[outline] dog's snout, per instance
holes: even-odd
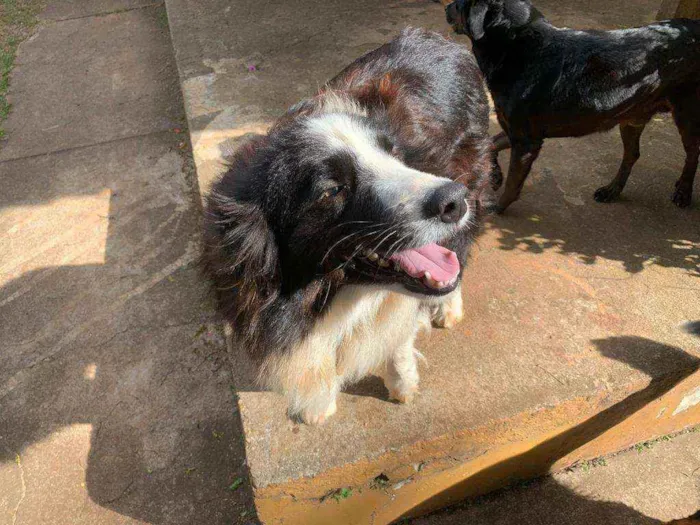
[[[441,186],[435,190],[428,202],[426,211],[429,218],[438,217],[443,223],[455,223],[461,220],[467,211],[468,207],[467,200],[467,188],[462,184],[454,182],[450,182]]]

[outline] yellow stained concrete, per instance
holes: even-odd
[[[312,479],[299,480],[282,486],[271,486],[254,491],[258,514],[263,524],[306,525],[337,523],[383,525],[400,518],[424,514],[468,497],[485,494],[520,479],[526,479],[565,468],[577,462],[621,450],[641,441],[681,430],[700,423],[700,405],[696,405],[674,416],[675,409],[700,386],[700,372],[690,376],[649,383],[608,407],[609,399],[577,399],[552,408],[517,417],[509,421],[495,422],[475,430],[414,445],[371,461],[363,461],[324,473]],[[389,481],[382,487],[371,487],[377,472],[388,473]],[[352,489],[352,494],[345,499],[326,496],[340,487]],[[427,458],[433,458],[418,467]]]

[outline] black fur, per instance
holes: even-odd
[[[619,124],[625,149],[623,162],[615,179],[609,185],[596,190],[595,199],[600,202],[612,201],[619,196],[639,155],[639,139],[646,123],[658,112],[672,111],[687,154],[684,170],[676,185],[673,201],[681,208],[690,205],[700,146],[700,21],[681,19],[666,21],[639,28],[614,31],[579,31],[555,28],[528,0],[457,0],[446,7],[448,21],[459,32],[470,36],[475,54],[491,91],[504,134],[495,139],[495,153],[512,145],[511,162],[505,190],[499,201],[501,211],[516,200],[545,139],[552,137],[576,137],[607,130]]]
[[[388,225],[397,231],[392,243],[406,234],[397,220],[398,207],[390,209],[380,203],[371,185],[361,182],[355,158],[345,153],[332,153],[305,129],[310,118],[339,111],[331,105],[339,99],[357,104],[361,112],[348,111],[346,116],[361,125],[373,130],[374,143],[403,162],[405,166],[452,179],[467,185],[453,191],[467,193],[476,211],[473,225],[444,243],[464,262],[469,244],[477,233],[489,193],[486,184],[490,163],[487,95],[472,53],[434,33],[408,29],[395,40],[370,53],[347,68],[315,96],[292,107],[265,136],[258,136],[238,150],[228,170],[214,186],[206,204],[204,265],[216,289],[220,312],[255,356],[288,350],[306,336],[340,288],[347,284],[401,284],[418,293],[430,294],[387,270],[374,268],[361,261],[345,262],[344,257],[352,255],[359,237],[375,245],[382,239],[375,234],[364,234],[371,226]],[[389,249],[394,252],[412,246],[411,235]],[[423,211],[429,215],[431,205],[427,197]],[[353,243],[342,241],[346,235],[354,235]]]

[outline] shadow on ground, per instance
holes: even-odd
[[[49,156],[42,160],[14,161],[3,165],[4,190],[0,199],[0,216],[9,229],[3,267],[4,276],[20,274],[0,288],[2,347],[0,355],[0,462],[22,465],[26,487],[22,490],[19,473],[2,483],[21,523],[78,523],[111,522],[105,509],[149,523],[229,523],[245,511],[252,514],[247,483],[234,491],[228,487],[246,473],[241,425],[233,395],[223,340],[213,319],[208,290],[196,267],[199,213],[196,183],[179,134],[168,132]],[[104,510],[81,508],[81,489]],[[65,508],[56,510],[56,501],[65,501]]]
[[[691,277],[700,277],[700,209],[679,210],[672,206],[663,192],[654,196],[668,207],[644,208],[642,204],[629,200],[608,205],[602,205],[591,201],[582,206],[568,206],[564,202],[557,211],[541,205],[516,208],[517,204],[503,216],[494,218],[493,224],[498,231],[498,242],[500,249],[510,251],[518,250],[529,253],[540,254],[549,252],[560,255],[571,256],[584,265],[593,265],[601,259],[617,263],[629,274],[635,274],[656,266],[667,268],[678,268]],[[547,183],[543,181],[528,189],[540,195],[528,195],[529,199],[546,200],[553,204],[562,197],[554,193]],[[696,289],[700,291],[700,282],[696,282]]]
[[[543,475],[561,458],[593,440],[671,390],[682,381],[700,369],[700,360],[680,349],[637,337],[612,337],[593,341],[603,356],[624,362],[651,377],[649,385],[589,419],[524,453],[492,466],[480,472],[434,497],[436,501],[455,500],[466,493],[485,493],[506,484],[511,485]],[[511,523],[513,516],[518,516],[518,523],[549,525],[588,525],[594,523],[616,523],[634,525],[649,525],[663,523],[658,520],[647,517],[621,503],[593,501],[549,479],[545,483],[538,481],[528,486],[534,490],[526,497],[516,500],[516,508],[489,504],[499,499],[500,491],[465,503],[474,511],[468,518],[463,514],[464,504],[414,521],[414,525],[447,525],[461,523],[466,519],[471,523]],[[433,499],[429,499],[410,511],[407,515],[420,514],[422,509],[430,508]],[[674,373],[659,373],[660,369],[668,371],[669,364],[676,368]],[[511,477],[514,471],[521,473],[520,478]]]
[[[593,200],[594,190],[610,181],[616,172],[622,156],[622,144],[617,130],[577,139],[555,139],[546,141],[540,159],[536,162],[519,201],[515,203],[501,216],[494,217],[493,226],[497,231],[499,249],[537,254],[555,254],[567,256],[583,265],[590,266],[602,261],[608,262],[609,273],[619,266],[618,277],[628,277],[654,267],[680,269],[686,275],[700,278],[700,192],[696,184],[695,199],[690,208],[680,209],[671,203],[670,198],[675,182],[682,170],[685,159],[679,136],[670,117],[660,117],[653,121],[642,137],[642,154],[619,201],[604,205]],[[507,170],[507,151],[499,156],[504,170]]]

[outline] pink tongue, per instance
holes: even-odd
[[[390,259],[399,263],[403,270],[413,277],[418,278],[422,277],[425,272],[429,272],[433,280],[438,281],[449,282],[458,276],[460,268],[459,262],[455,253],[443,247],[436,244],[431,244],[415,249],[409,249],[393,255]]]

